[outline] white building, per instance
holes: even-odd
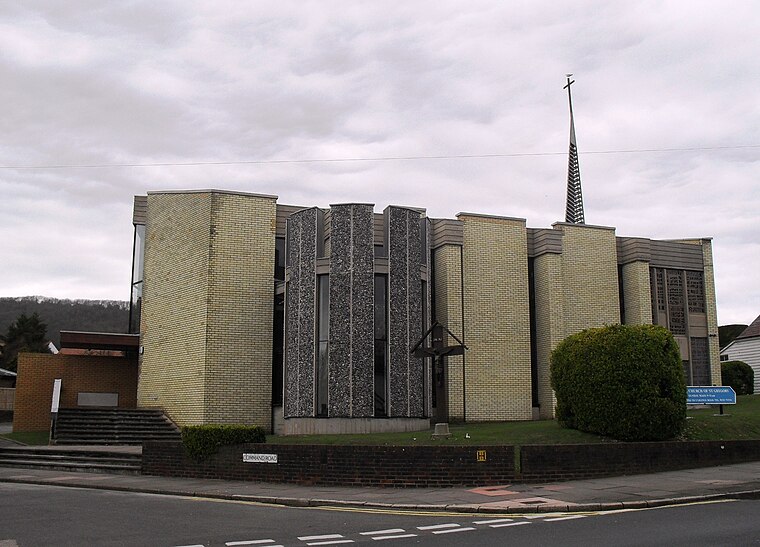
[[[720,355],[721,361],[742,361],[750,365],[754,371],[754,394],[760,393],[760,316],[758,316],[748,327],[721,351]]]

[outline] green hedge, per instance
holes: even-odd
[[[600,328],[588,329],[567,338],[553,351],[551,358],[551,380],[557,401],[556,413],[558,421],[563,426],[628,441],[650,441],[671,439],[679,434],[684,426],[686,413],[686,389],[679,349],[671,333],[662,327],[650,325],[613,325]]]
[[[213,454],[217,453],[219,448],[223,446],[265,442],[265,431],[258,426],[234,425],[200,425],[196,426],[182,426],[182,442],[189,455],[195,459],[204,459]]]
[[[749,395],[754,393],[754,371],[751,366],[744,362],[738,361],[727,361],[721,363],[722,383],[725,386],[731,386],[738,395]]]

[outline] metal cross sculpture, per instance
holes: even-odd
[[[422,358],[429,357],[433,357],[435,361],[442,360],[443,356],[463,355],[465,350],[468,349],[450,330],[442,325],[437,321],[435,321],[414,347],[409,351],[416,357]],[[449,334],[459,344],[450,346],[444,346],[444,332]],[[431,346],[424,346],[426,339],[432,334]]]

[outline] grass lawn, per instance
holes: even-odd
[[[267,436],[267,443],[276,444],[323,444],[377,445],[492,445],[533,444],[561,444],[610,442],[610,440],[599,436],[569,429],[561,428],[556,421],[543,420],[535,421],[459,424],[449,424],[452,435],[449,439],[431,439],[433,429],[417,432],[397,433],[327,435]]]
[[[339,435],[268,436],[266,442],[272,444],[315,444],[326,445],[335,444],[358,445],[491,445],[560,444],[617,442],[608,438],[561,427],[553,420],[460,424],[450,424],[451,438],[434,440],[430,438],[433,430],[405,433]],[[724,405],[724,412],[729,416],[717,417],[718,409],[710,407],[697,410],[689,410],[685,429],[681,439],[686,440],[709,440],[760,439],[760,396],[749,395],[737,397],[737,405]]]
[[[724,405],[724,416],[714,416],[719,413],[718,407],[708,407],[698,410],[689,410],[683,437],[688,440],[721,440],[760,439],[760,395],[737,396],[737,405]]]
[[[35,432],[21,432],[9,433],[0,435],[2,437],[13,440],[26,445],[38,446],[41,445],[48,445],[49,437],[49,432],[45,431],[37,431]]]

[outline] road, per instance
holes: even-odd
[[[240,502],[46,486],[0,483],[0,547],[61,546],[235,546],[252,545],[257,547],[342,545],[361,544],[450,546],[459,545],[613,545],[617,547],[629,545],[760,545],[760,501],[753,500],[698,504],[655,509],[581,515],[573,514],[524,516],[404,513],[332,508],[293,508]]]

